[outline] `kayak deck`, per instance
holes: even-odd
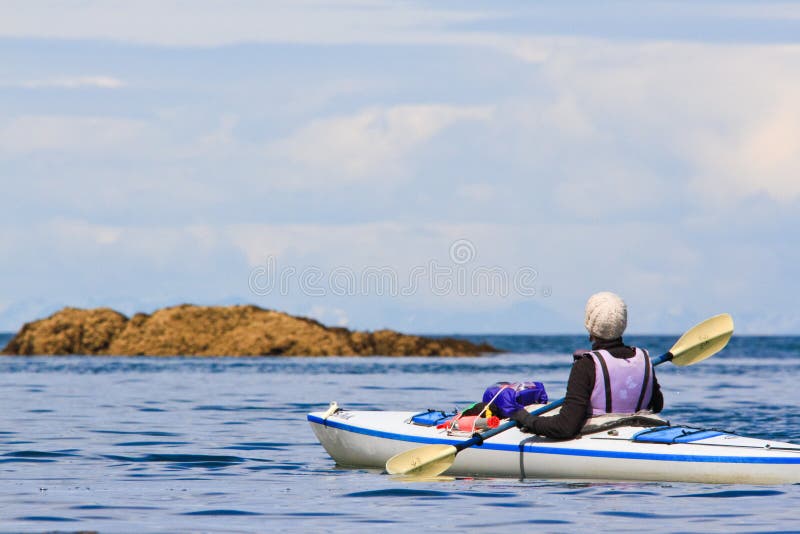
[[[649,428],[638,426],[621,426],[568,440],[554,440],[521,432],[513,428],[489,439],[482,445],[462,450],[447,475],[585,480],[628,480],[768,484],[800,482],[800,445],[749,438],[721,431],[664,426]],[[383,468],[387,460],[396,454],[426,444],[443,444],[456,445],[468,438],[468,434],[451,435],[447,430],[408,422],[416,412],[340,411],[332,413],[315,412],[307,415],[312,428],[325,449],[338,464],[345,466]]]

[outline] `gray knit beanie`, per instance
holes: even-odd
[[[621,337],[627,325],[627,306],[620,296],[610,292],[600,292],[591,296],[587,302],[585,310],[585,327],[592,336],[605,340],[615,339]]]

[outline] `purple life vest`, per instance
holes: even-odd
[[[615,358],[607,350],[598,350],[585,353],[594,360],[595,368],[595,382],[587,412],[589,417],[609,413],[634,413],[648,406],[652,400],[653,380],[653,367],[648,354],[646,350],[634,347],[635,353],[631,358]]]

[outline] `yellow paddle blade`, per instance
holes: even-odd
[[[416,477],[435,477],[446,471],[454,463],[457,450],[453,445],[433,444],[412,449],[396,455],[389,459],[386,464],[386,472],[393,475],[408,475]]]
[[[733,334],[734,326],[733,319],[729,314],[725,313],[710,318],[698,324],[684,334],[669,351],[673,354],[672,363],[679,366],[688,366],[703,360],[711,356],[724,348]]]

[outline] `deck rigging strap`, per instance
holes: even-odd
[[[714,443],[705,443],[689,442],[693,446],[700,446],[723,447],[733,448],[756,449],[773,451],[786,451],[800,453],[800,447],[775,447],[768,444],[763,446],[753,445],[738,445]],[[631,442],[631,438],[609,437],[591,436],[589,439],[615,441],[622,441]]]
[[[601,365],[604,382],[605,395],[606,413],[613,413],[613,407],[610,376],[606,362],[600,351],[593,351]]]
[[[522,482],[525,480],[524,454],[524,448],[527,443],[534,440],[536,438],[536,434],[526,438],[522,440],[519,444],[519,448],[520,454],[519,459],[520,473],[520,477],[519,481]]]
[[[650,358],[647,350],[643,349],[639,349],[643,351],[645,362],[645,367],[643,383],[642,387],[638,401],[636,410],[637,412],[642,409],[642,405],[648,386],[650,380],[651,364]]]

